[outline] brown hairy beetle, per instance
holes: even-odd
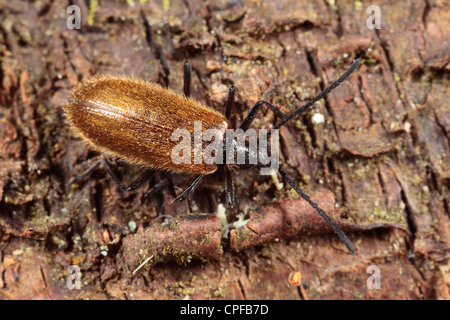
[[[189,62],[184,62],[184,96],[153,83],[126,77],[101,76],[93,78],[79,85],[70,95],[65,111],[69,125],[94,149],[110,156],[116,157],[130,163],[139,164],[147,168],[145,172],[128,187],[124,186],[114,173],[107,161],[103,158],[103,163],[108,173],[121,189],[131,191],[137,188],[150,178],[151,173],[156,169],[163,169],[171,172],[192,174],[196,176],[176,199],[182,201],[194,191],[204,176],[216,172],[221,164],[214,163],[186,163],[175,164],[171,158],[171,152],[177,143],[171,139],[172,132],[180,128],[184,128],[193,134],[195,120],[203,123],[203,131],[213,128],[222,138],[225,146],[226,130],[232,126],[229,121],[234,103],[235,88],[231,85],[228,96],[225,116],[190,97],[191,76]],[[296,116],[311,109],[313,105],[341,83],[359,66],[361,59],[357,59],[345,73],[308,103],[286,116],[270,103],[265,101],[256,102],[239,127],[245,132],[255,118],[257,113],[264,105],[271,109],[281,119],[272,129],[278,129]],[[242,153],[246,159],[245,163],[231,165],[223,164],[225,169],[227,202],[231,207],[235,203],[239,211],[239,199],[234,189],[231,171],[247,169],[253,167],[262,167],[266,164],[259,162],[253,164],[248,161],[251,151],[248,147],[240,148],[234,147],[233,153]],[[321,215],[338,235],[351,253],[355,254],[353,247],[345,234],[320,207],[305,194],[280,167],[279,172],[289,185]],[[92,172],[101,163],[99,162],[81,176],[74,179],[72,183],[81,179]],[[272,130],[266,134],[268,140],[271,136]]]

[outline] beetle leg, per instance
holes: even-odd
[[[205,175],[199,175],[192,181],[189,184],[181,194],[172,201],[172,202],[176,200],[181,201],[185,200],[195,189],[200,182],[204,176]]]
[[[160,181],[149,189],[144,195],[143,197],[144,199],[146,198],[155,191],[164,186],[165,186],[166,183],[165,180],[162,180]]]
[[[231,174],[232,173],[228,170],[226,170],[226,174],[225,178],[226,182],[226,186],[227,204],[232,208],[233,208],[234,196],[234,186]]]
[[[227,199],[227,203],[232,209],[235,202],[236,206],[236,213],[239,214],[243,213],[240,208],[240,201],[238,193],[236,189],[236,186],[233,179],[231,172],[227,170],[225,178],[226,178],[226,185]]]
[[[98,161],[82,174],[74,178],[69,182],[65,185],[68,187],[77,182],[82,180],[91,175],[94,171],[101,163],[101,161]]]
[[[240,207],[240,200],[237,189],[236,190],[236,186],[233,180],[233,186],[235,198],[236,208],[236,213],[239,214],[243,214],[243,213]]]
[[[191,73],[190,64],[186,59],[184,62],[184,94],[187,98],[188,97],[190,96],[191,78]]]
[[[330,226],[333,230],[340,238],[344,243],[349,251],[354,255],[355,255],[354,249],[350,241],[345,234],[333,221],[318,205],[309,198],[309,196],[304,193],[289,177],[280,167],[278,170],[286,182],[305,200],[319,213]]]
[[[257,113],[263,105],[265,105],[269,107],[276,115],[278,117],[283,119],[285,116],[281,111],[270,103],[266,101],[261,100],[257,102],[256,102],[247,115],[242,123],[240,127],[243,131],[246,131],[255,118]]]
[[[231,115],[234,104],[235,94],[235,89],[234,85],[231,85],[229,91],[226,108],[226,112],[225,115],[228,120],[230,120]]]
[[[122,183],[113,171],[111,167],[105,158],[103,158],[103,164],[107,172],[118,186],[123,190],[128,191],[132,191],[138,188],[150,178],[154,171],[153,169],[148,169],[136,180],[129,186],[127,187]]]

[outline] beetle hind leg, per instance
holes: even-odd
[[[199,175],[193,180],[189,183],[189,184],[180,195],[175,198],[172,202],[178,200],[178,201],[182,201],[186,199],[189,195],[193,193],[193,192],[196,188],[204,176],[205,175]]]

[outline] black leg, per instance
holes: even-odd
[[[231,115],[234,104],[235,94],[235,89],[234,85],[231,85],[229,91],[226,108],[226,112],[225,115],[228,120],[230,120]]]
[[[172,201],[176,201],[175,200],[181,201],[185,200],[195,189],[200,182],[204,176],[205,175],[199,175],[192,181],[189,184],[181,194]]]
[[[265,105],[269,107],[279,118],[283,118],[286,116],[274,106],[268,102],[262,100],[257,102],[256,102],[249,112],[239,128],[245,131],[249,128],[250,125],[253,121],[254,120],[257,113],[263,105]]]
[[[190,97],[191,78],[191,71],[189,62],[186,59],[184,62],[184,93],[186,97]]]
[[[68,183],[65,185],[68,187],[71,185],[80,181],[91,175],[94,171],[101,163],[101,161],[99,161],[93,165],[87,170],[82,174],[74,178]]]
[[[234,187],[231,172],[228,170],[225,171],[226,177],[225,176],[226,184],[226,188],[227,200],[227,204],[232,208],[233,208],[234,196]]]
[[[148,169],[136,180],[128,187],[122,184],[122,183],[115,174],[111,168],[109,164],[105,158],[103,158],[103,164],[106,170],[111,177],[118,186],[123,190],[128,191],[132,191],[138,188],[145,182],[150,178],[154,171],[155,170],[149,169]]]
[[[301,113],[306,112],[314,105],[314,103],[320,100],[338,86],[358,67],[361,61],[361,58],[359,58],[351,65],[349,69],[334,82],[328,87],[319,94],[312,100],[307,103],[303,106],[284,118],[276,125],[275,125],[273,129],[278,129],[288,121],[294,117]]]
[[[157,190],[165,185],[165,181],[163,180],[160,181],[149,189],[144,195],[143,198],[145,199],[151,194],[155,191]]]
[[[226,170],[226,187],[227,203],[232,209],[235,202],[236,206],[236,211],[238,214],[242,213],[241,209],[240,208],[240,201],[238,193],[235,186],[231,172],[228,170]]]
[[[289,177],[280,167],[279,171],[282,176],[294,190],[316,210],[325,220],[344,243],[350,252],[355,255],[354,249],[350,241],[344,233],[332,220],[327,214],[300,189]]]

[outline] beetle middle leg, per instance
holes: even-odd
[[[119,179],[113,171],[111,167],[107,161],[106,158],[103,158],[102,162],[107,172],[118,186],[123,190],[128,191],[132,191],[138,188],[144,183],[149,180],[152,175],[154,171],[153,169],[149,169],[145,170],[143,174],[137,179],[133,182],[132,182],[130,186],[126,187]]]
[[[98,161],[82,174],[72,179],[65,185],[68,187],[75,183],[76,183],[84,179],[92,174],[95,170],[102,162],[103,161]]]

